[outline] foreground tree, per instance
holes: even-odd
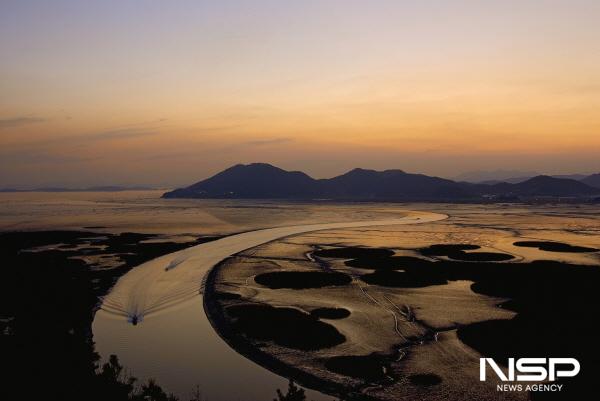
[[[291,379],[288,385],[288,389],[286,394],[283,394],[281,390],[277,388],[277,398],[272,401],[305,401],[306,399],[305,390],[295,385]]]

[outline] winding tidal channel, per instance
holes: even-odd
[[[155,378],[162,387],[187,401],[197,385],[206,401],[227,401],[244,400],[267,401],[273,399],[277,388],[286,389],[287,380],[257,365],[230,348],[213,329],[203,309],[203,282],[211,268],[229,256],[271,241],[298,234],[323,230],[359,227],[426,223],[444,219],[447,215],[425,212],[408,212],[405,217],[393,219],[328,223],[269,228],[237,234],[165,255],[136,267],[120,278],[112,290],[105,298],[93,321],[93,333],[97,351],[104,360],[111,354],[116,354],[132,375],[142,379]],[[307,398],[315,401],[332,399],[333,397],[309,390]]]

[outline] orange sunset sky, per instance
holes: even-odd
[[[288,169],[302,170],[315,177],[330,177],[354,167],[383,169],[391,168],[449,177],[471,170],[509,169],[555,173],[592,172],[600,171],[600,2],[596,1],[135,1],[2,1],[0,7],[0,187],[55,185],[75,186],[121,184],[173,186],[191,183],[237,163],[266,162]]]

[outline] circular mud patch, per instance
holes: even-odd
[[[448,282],[445,278],[430,269],[428,271],[420,272],[402,272],[382,270],[360,276],[361,280],[369,284],[382,286],[393,287],[415,288],[422,287],[447,284]]]
[[[414,374],[409,376],[409,380],[412,384],[422,386],[431,386],[436,385],[442,382],[441,377],[435,374],[429,373],[425,373],[421,374]]]
[[[518,241],[513,243],[514,246],[521,247],[528,247],[537,248],[544,251],[555,252],[574,253],[578,253],[597,252],[598,249],[588,247],[580,246],[576,246],[565,243],[549,241]]]
[[[419,250],[420,253],[426,256],[448,256],[453,253],[463,251],[480,249],[480,246],[471,244],[435,244],[425,248]]]
[[[504,261],[514,259],[514,256],[509,254],[504,253],[488,252],[466,252],[461,251],[446,255],[451,259],[463,261],[472,261],[487,262]]]
[[[334,272],[308,271],[282,271],[280,272],[270,272],[257,275],[254,279],[256,283],[272,289],[279,289],[283,288],[294,289],[320,288],[330,286],[343,286],[351,283],[352,278],[344,273]]]
[[[409,256],[392,256],[390,257],[364,258],[360,258],[349,260],[343,263],[347,266],[357,268],[373,270],[393,270],[411,268],[419,268],[429,266],[432,262],[417,257]]]
[[[343,308],[330,308],[325,307],[321,308],[316,308],[309,313],[316,318],[331,319],[343,319],[349,317],[351,313],[347,309]]]
[[[361,258],[386,257],[395,254],[392,250],[381,248],[352,247],[339,247],[341,248],[322,249],[316,251],[312,254],[318,257],[330,258],[353,259]]]
[[[237,300],[241,299],[241,295],[239,294],[227,292],[215,292],[214,295],[217,298],[221,300]]]
[[[315,317],[297,309],[284,307],[275,307],[263,304],[244,304],[227,307],[225,311],[229,316],[233,318],[232,323],[234,330],[254,339],[262,341],[272,341],[278,345],[301,350],[315,350],[332,347],[342,343],[347,340],[334,326],[320,321]]]
[[[471,244],[435,244],[419,250],[420,253],[425,256],[444,256],[454,260],[474,262],[488,262],[505,261],[514,259],[514,256],[509,254],[496,252],[464,252],[480,249],[480,246]]]

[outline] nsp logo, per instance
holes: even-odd
[[[508,358],[508,370],[506,374],[492,358],[480,358],[480,381],[486,381],[486,366],[489,365],[501,381],[555,381],[557,377],[574,377],[580,372],[580,363],[574,358],[520,358],[515,361],[515,358]]]

